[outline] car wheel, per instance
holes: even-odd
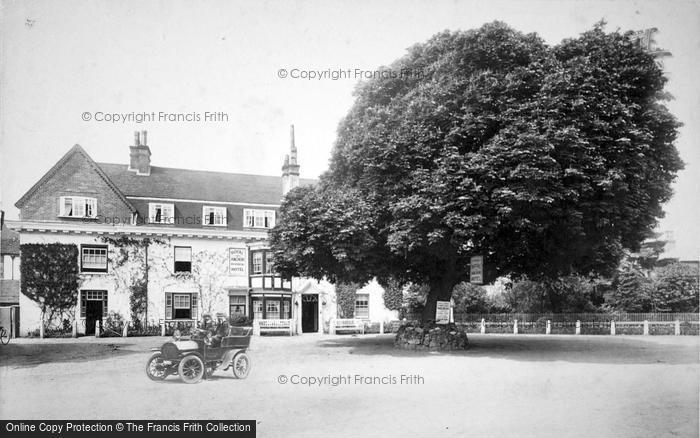
[[[245,352],[241,352],[236,354],[232,361],[232,365],[233,373],[235,377],[241,379],[245,379],[248,375],[250,371],[251,367],[251,362],[249,357]]]
[[[178,373],[183,382],[190,384],[200,382],[205,372],[205,367],[203,362],[197,355],[188,355],[181,360],[178,366]]]
[[[162,356],[160,352],[155,352],[149,359],[146,366],[146,373],[151,380],[157,381],[161,381],[165,379],[168,375],[166,367],[163,365],[163,361]]]

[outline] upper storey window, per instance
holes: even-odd
[[[95,198],[72,196],[60,196],[59,213],[60,217],[91,218],[97,218],[97,202]]]
[[[203,211],[204,225],[223,226],[227,226],[227,212],[225,207],[218,207],[204,206]]]
[[[174,224],[174,204],[154,203],[149,203],[149,222],[159,224]]]
[[[257,228],[273,228],[275,225],[275,210],[270,210],[244,209],[244,227]]]

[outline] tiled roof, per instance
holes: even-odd
[[[151,172],[149,176],[140,176],[128,169],[128,165],[104,163],[97,163],[104,172],[126,197],[164,198],[259,204],[280,204],[282,197],[282,177],[180,169],[151,166]],[[312,179],[300,179],[300,185],[314,184],[316,181]]]

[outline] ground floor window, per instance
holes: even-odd
[[[246,305],[247,297],[243,295],[233,295],[229,297],[230,303],[230,313],[229,311],[230,316],[237,315],[243,315],[243,316],[247,315],[246,309]]]
[[[252,317],[255,319],[291,319],[291,296],[261,296],[252,298]]]
[[[166,293],[165,300],[165,319],[198,319],[198,302],[196,293]]]
[[[266,313],[266,319],[280,319],[280,300],[267,300]]]
[[[354,313],[355,318],[364,319],[369,319],[369,294],[356,294]]]
[[[108,296],[107,291],[99,290],[82,290],[80,296],[80,317],[85,318],[87,313],[88,301],[95,302],[101,302],[102,312],[102,317],[107,317],[108,311]]]
[[[253,300],[253,318],[256,319],[263,319],[263,302],[262,298],[257,298]]]

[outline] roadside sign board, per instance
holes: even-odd
[[[470,283],[475,284],[483,284],[483,256],[479,255],[480,256],[472,256],[470,262]]]
[[[437,301],[436,310],[436,324],[448,324],[450,321],[450,307],[451,309],[450,301]]]

